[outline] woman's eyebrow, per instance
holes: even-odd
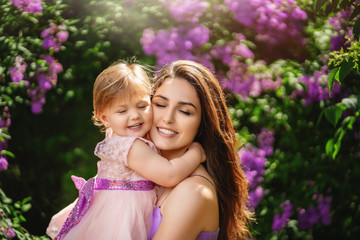
[[[187,105],[191,106],[196,109],[197,109],[194,104],[190,103],[192,102],[187,102],[181,101],[177,104],[182,105]],[[154,96],[153,97],[153,98],[158,97],[166,101],[168,101],[170,100],[166,97],[162,95],[156,95]]]
[[[158,97],[159,97],[167,101],[170,100],[166,97],[161,95],[154,95],[153,98]]]
[[[191,106],[196,109],[195,105],[190,102],[184,102],[182,101],[178,103],[181,105],[187,105]]]

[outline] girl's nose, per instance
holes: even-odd
[[[133,110],[132,112],[131,110],[131,118],[132,120],[136,120],[140,118],[140,114],[137,110]]]

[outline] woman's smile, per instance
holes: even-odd
[[[183,154],[191,143],[192,143],[197,133],[201,120],[201,105],[195,89],[188,81],[180,78],[170,78],[165,80],[163,84],[158,88],[154,94],[152,101],[153,113],[153,125],[150,131],[151,139],[158,149],[160,149],[162,154],[166,154],[166,151],[171,152],[173,154]]]

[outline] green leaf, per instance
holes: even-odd
[[[7,150],[3,150],[2,149],[1,154],[11,156],[9,157],[15,158],[15,155],[11,152]]]
[[[21,207],[21,206],[20,202],[16,201],[18,202],[15,202],[14,207],[20,209]]]
[[[325,110],[325,116],[328,121],[335,127],[342,115],[343,109],[342,110],[341,106],[335,105],[333,106],[327,107]]]
[[[319,12],[320,10],[327,1],[328,0],[315,0],[314,2],[314,6],[315,12]]]
[[[325,110],[325,116],[328,121],[335,127],[341,117],[343,110],[341,106],[335,105],[333,106],[327,107]]]
[[[335,135],[337,135],[337,140],[335,144],[334,145],[334,150],[332,154],[332,158],[335,159],[341,147],[341,142],[345,134],[346,130],[342,129],[344,128],[340,128],[336,131]]]
[[[360,18],[358,18],[354,24],[353,29],[353,33],[354,39],[359,41],[360,29]],[[357,7],[360,9],[360,6]]]
[[[29,211],[31,207],[31,204],[29,203],[26,204],[22,206],[22,211],[25,212]]]
[[[332,155],[334,147],[334,141],[333,139],[329,139],[326,144],[325,151],[328,156],[332,157]]]
[[[331,93],[333,85],[334,79],[336,75],[339,70],[339,68],[334,68],[331,72],[329,76],[328,82],[329,88],[329,96],[331,96]]]
[[[339,83],[341,83],[346,77],[350,72],[352,69],[354,65],[354,63],[352,59],[347,60],[349,61],[344,61],[341,65],[339,71]]]

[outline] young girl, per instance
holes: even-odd
[[[104,70],[96,79],[93,91],[94,120],[95,124],[113,132],[104,140],[98,143],[95,149],[95,154],[102,160],[97,163],[98,171],[96,177],[90,179],[86,182],[78,178],[73,177],[76,186],[79,190],[79,197],[75,202],[53,217],[46,232],[51,238],[62,239],[108,239],[132,239],[136,240],[147,239],[151,226],[151,219],[156,199],[156,194],[154,190],[154,183],[168,187],[174,186],[193,172],[205,159],[205,154],[200,144],[194,143],[189,147],[188,151],[179,158],[168,160],[160,156],[152,143],[144,138],[152,126],[152,112],[150,96],[151,90],[151,85],[147,74],[140,65],[119,62]],[[163,136],[179,134],[174,130],[161,129]],[[61,224],[61,231],[57,231]]]

